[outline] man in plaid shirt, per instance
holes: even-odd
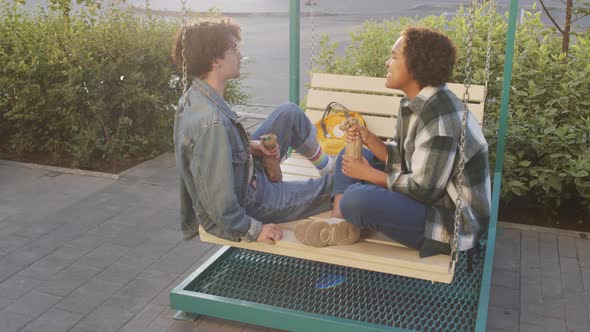
[[[410,27],[405,29],[393,47],[387,65],[386,87],[403,91],[406,95],[402,101],[393,142],[385,143],[365,127],[357,126],[349,129],[347,140],[361,139],[366,147],[363,160],[354,160],[341,154],[337,160],[334,191],[334,206],[333,215],[360,227],[374,229],[407,246],[420,250],[421,257],[439,253],[449,253],[453,235],[455,203],[448,192],[458,184],[457,177],[459,170],[459,148],[464,110],[463,102],[446,87],[445,83],[451,80],[456,57],[456,49],[448,37],[441,33],[430,29]],[[465,164],[462,196],[462,218],[459,231],[458,250],[466,250],[475,246],[486,230],[489,221],[491,189],[487,144],[481,129],[471,112],[468,117],[464,155]]]

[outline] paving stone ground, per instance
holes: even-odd
[[[169,291],[189,275],[217,250],[217,246],[201,242],[197,239],[187,242],[182,241],[177,215],[178,199],[177,181],[173,153],[167,153],[126,171],[117,179],[72,174],[0,161],[0,311],[0,332],[21,331],[267,331],[267,328],[202,316],[194,321],[177,321],[172,318],[175,313],[169,309]],[[488,331],[590,331],[590,240],[573,232],[512,227],[507,224],[499,228],[495,255],[488,325]],[[251,130],[260,122],[260,114],[269,114],[271,107],[236,107],[236,111],[254,114],[242,118],[243,125]]]

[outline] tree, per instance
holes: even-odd
[[[566,6],[566,14],[564,24],[562,28],[553,17],[546,6],[543,0],[539,0],[544,11],[554,25],[562,35],[562,52],[568,55],[569,49],[570,39],[570,35],[572,31],[572,25],[577,21],[585,17],[590,15],[590,1],[584,0],[577,0],[575,7],[572,0],[561,0]]]
[[[49,0],[49,5],[50,9],[57,11],[62,12],[64,19],[68,20],[73,7],[74,2],[79,5],[85,5],[85,6],[96,10],[101,9],[106,1],[102,0]],[[112,0],[107,3],[113,5],[122,4],[126,2],[126,0]],[[19,0],[24,3],[27,0]]]

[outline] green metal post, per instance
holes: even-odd
[[[290,95],[289,100],[295,104],[299,104],[300,69],[300,0],[290,0]]]
[[[518,0],[511,0],[510,5],[507,37],[506,42],[505,61],[502,92],[501,99],[501,104],[495,166],[494,175],[490,224],[486,252],[484,269],[479,302],[480,305],[476,327],[476,331],[485,331],[488,311],[489,298],[491,286],[492,269],[496,238],[496,229],[498,214],[504,156],[510,93],[511,84],[514,49],[516,25],[518,13]]]

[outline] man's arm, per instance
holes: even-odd
[[[239,204],[234,189],[234,179],[232,154],[228,134],[223,124],[219,122],[215,122],[205,128],[200,136],[196,138],[192,157],[190,163],[190,169],[196,182],[196,187],[199,192],[199,196],[206,211],[213,221],[226,231],[246,241],[256,241],[262,229],[261,222],[247,215],[244,208]],[[212,176],[213,169],[217,176]]]
[[[179,180],[180,196],[180,213],[181,227],[183,232],[183,236],[184,240],[189,240],[198,235],[198,222],[196,218],[195,212],[192,205],[192,201],[189,196],[184,180],[181,175]]]

